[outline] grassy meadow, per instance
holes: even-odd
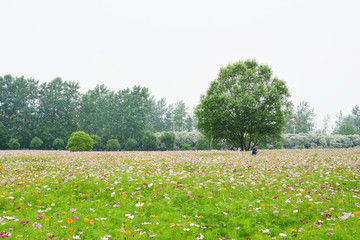
[[[63,151],[0,151],[0,238],[13,239],[154,239],[333,239],[360,239],[360,149],[320,149],[315,150],[286,150],[260,151],[258,156],[250,156],[250,152],[204,151],[152,152],[98,152],[72,153]]]

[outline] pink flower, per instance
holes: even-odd
[[[75,208],[71,208],[70,211],[71,213],[72,211],[72,213],[76,211],[76,209]]]
[[[276,210],[277,211],[273,211],[274,214],[278,214],[280,212]]]
[[[157,236],[155,234],[153,235],[148,236],[151,237],[151,238]]]
[[[9,237],[13,234],[10,233],[5,232],[1,233],[0,234],[1,239],[2,237],[6,238],[4,237]]]
[[[32,225],[34,228],[35,229],[41,229],[42,225],[41,225],[36,222]]]

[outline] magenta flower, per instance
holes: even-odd
[[[5,237],[3,238],[8,237],[9,237],[13,234],[5,232],[4,232],[2,233],[0,233],[0,238]]]
[[[303,223],[307,224],[309,223],[303,220],[299,220]]]
[[[26,222],[19,222],[23,225],[24,225],[29,223],[29,221],[24,221]]]
[[[76,220],[80,218],[77,216],[72,217]]]

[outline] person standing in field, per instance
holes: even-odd
[[[258,149],[258,145],[254,146],[256,147],[253,147],[251,155],[256,156],[258,151],[257,147]]]

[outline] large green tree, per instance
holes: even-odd
[[[94,89],[90,90],[86,93],[81,96],[80,106],[79,129],[83,131],[87,132],[92,135],[97,135],[101,138],[106,140],[112,138],[113,128],[117,121],[116,120],[115,112],[117,111],[115,100],[115,93],[107,89],[105,85],[97,85]],[[98,147],[94,145],[94,150]]]
[[[48,149],[52,147],[53,140],[59,137],[64,140],[67,140],[73,132],[77,131],[78,125],[79,109],[80,101],[79,84],[71,81],[64,81],[60,78],[57,78],[50,82],[42,84],[40,89],[39,106],[39,112],[40,124],[38,129],[40,138],[44,140],[44,147]]]
[[[182,131],[186,130],[186,123],[185,121],[188,114],[187,111],[187,109],[184,102],[182,101],[180,101],[175,104],[175,107],[173,111],[173,130],[176,131]]]
[[[247,60],[243,62],[240,61],[222,68],[216,80],[212,82],[206,94],[201,97],[200,103],[197,107],[195,112],[198,122],[198,128],[202,131],[204,135],[213,140],[226,140],[235,146],[239,146],[243,149],[248,150],[254,145],[259,142],[265,142],[272,137],[280,138],[281,134],[286,123],[286,116],[291,103],[289,99],[290,95],[287,87],[284,81],[272,77],[272,72],[269,66],[259,64],[254,60]]]
[[[22,147],[28,147],[33,136],[37,128],[38,114],[37,116],[38,96],[39,89],[38,82],[32,79],[26,79],[23,77],[12,77],[10,74],[3,77],[0,76],[0,121],[7,129],[10,137],[17,138]]]
[[[155,99],[151,98],[151,111],[149,112],[148,123],[148,127],[151,132],[161,132],[166,130],[166,118],[167,108],[166,99],[162,98],[156,101]]]
[[[10,138],[7,131],[6,127],[2,124],[0,122],[0,150],[3,150],[8,148],[8,143]]]

